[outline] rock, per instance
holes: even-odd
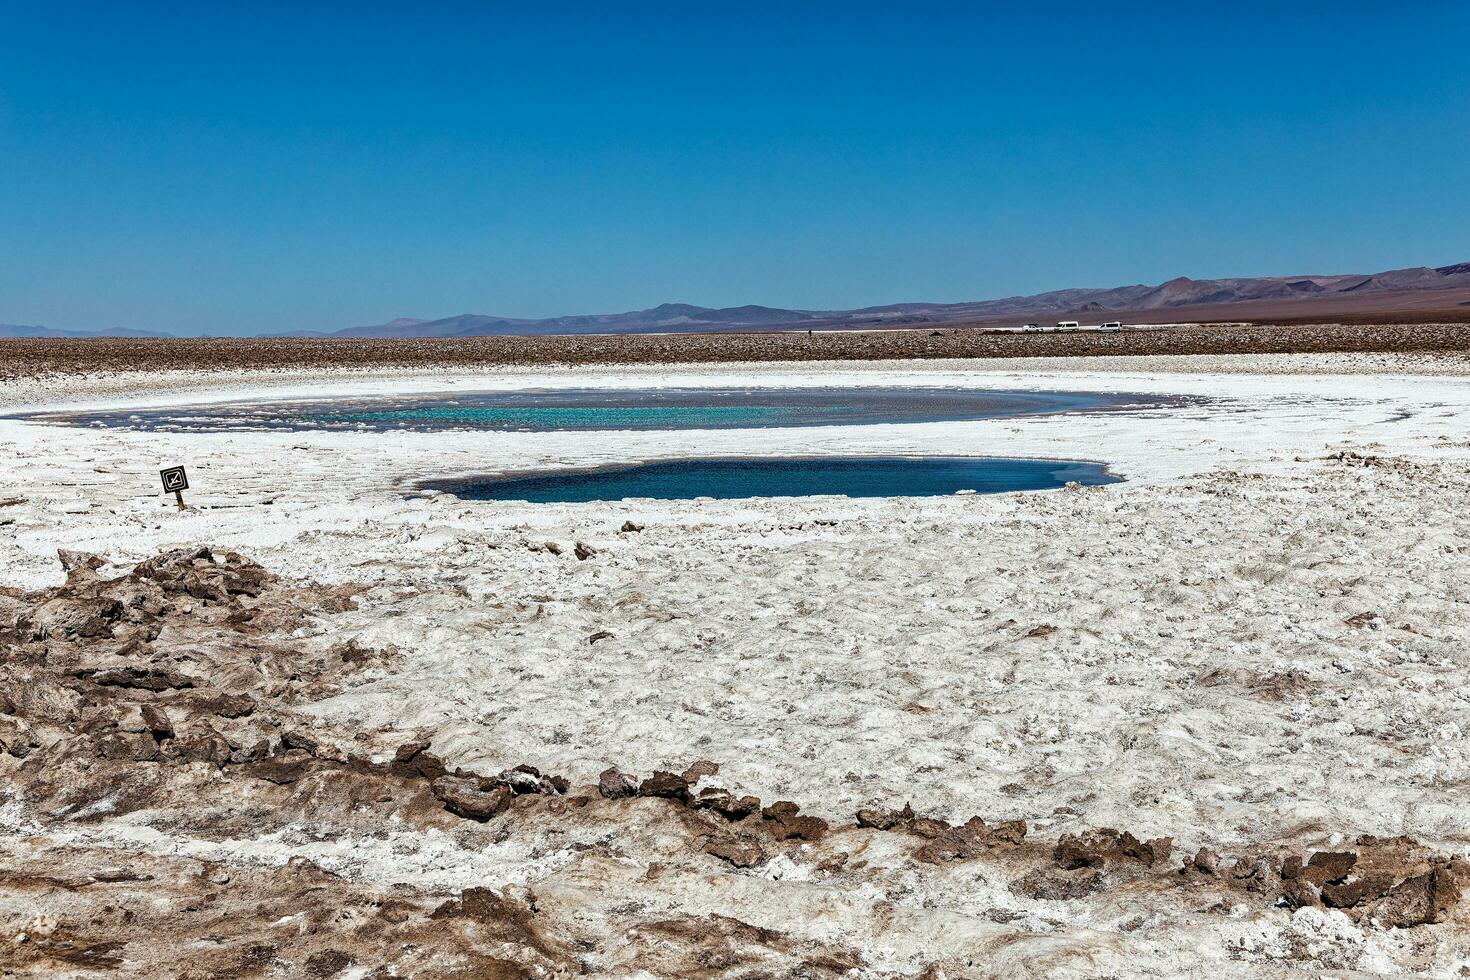
[[[412,741],[401,744],[394,754],[393,765],[405,765],[430,748],[432,742],[425,740],[420,741]]]
[[[1329,882],[1319,886],[1323,904],[1333,908],[1347,909],[1386,896],[1394,886],[1394,878],[1389,875],[1372,875],[1365,877],[1355,877],[1345,880]]]
[[[26,758],[34,748],[39,747],[39,742],[32,727],[22,719],[11,717],[0,717],[0,749],[14,758],[21,759]]]
[[[1470,866],[1458,859],[1439,856],[1408,837],[1380,838],[1365,835],[1357,838],[1358,851],[1316,852],[1304,864],[1298,856],[1287,857],[1280,869],[1288,902],[1295,899],[1300,890],[1297,883],[1302,881],[1317,891],[1324,906],[1343,910],[1356,921],[1370,920],[1384,927],[1404,928],[1444,921],[1453,913],[1459,901],[1464,877]]]
[[[1436,864],[1429,872],[1408,879],[1393,888],[1388,895],[1373,911],[1373,916],[1380,924],[1392,928],[1407,928],[1420,925],[1444,922],[1451,916],[1461,897],[1462,887],[1461,877],[1447,864]]]
[[[480,887],[465,888],[459,899],[446,902],[430,914],[431,919],[466,918],[491,928],[503,939],[513,939],[520,942],[540,942],[532,924],[534,912],[529,903],[515,895],[513,886],[505,886],[499,894],[490,888]],[[518,977],[527,975],[523,969],[507,973],[493,973],[489,976]]]
[[[947,821],[933,818],[917,817],[908,822],[906,829],[908,833],[927,839],[934,839],[940,837],[954,829]]]
[[[281,735],[281,745],[287,749],[300,749],[314,756],[319,750],[319,744],[315,738],[304,732],[297,730],[288,730]]]
[[[886,810],[879,808],[868,808],[859,810],[856,818],[858,826],[882,830],[887,830],[907,824],[915,819],[915,815],[910,804],[906,803],[901,811]]]
[[[632,797],[637,794],[638,790],[635,780],[614,766],[603,771],[599,777],[598,789],[602,797],[609,799],[620,799]]]
[[[215,714],[228,719],[236,719],[249,716],[256,710],[257,704],[254,698],[243,694],[221,694],[197,703],[199,711]]]
[[[257,564],[231,551],[222,552],[223,561],[216,561],[211,548],[204,547],[191,550],[168,551],[140,563],[131,573],[135,580],[154,582],[168,595],[187,595],[205,602],[225,602],[233,595],[247,595],[252,598],[259,597],[260,593],[275,577]]]
[[[45,639],[49,637],[86,638],[107,638],[113,635],[114,626],[123,616],[124,608],[118,600],[108,597],[58,597],[47,600],[31,610],[21,625],[35,639]]]
[[[575,557],[580,561],[586,561],[597,554],[597,550],[583,542],[579,541],[575,543],[574,552]]]
[[[46,912],[37,912],[27,920],[19,934],[20,937],[31,937],[48,938],[57,932],[61,925],[60,919]]]
[[[146,690],[157,692],[174,689],[184,689],[196,687],[194,679],[175,671],[159,669],[127,667],[95,670],[84,669],[75,672],[75,676],[86,678],[100,685]]]
[[[1339,881],[1347,876],[1357,862],[1357,854],[1353,852],[1331,852],[1319,851],[1312,854],[1308,862],[1298,873],[1300,877],[1310,882],[1319,888],[1330,881]],[[1289,877],[1284,864],[1282,873],[1283,877]]]
[[[1124,855],[1139,861],[1149,867],[1166,863],[1172,852],[1173,837],[1158,838],[1140,844],[1130,833],[1123,836],[1131,840],[1131,846],[1125,846]],[[1125,841],[1125,845],[1130,842]]]
[[[691,785],[699,781],[702,777],[717,775],[720,768],[718,764],[707,760],[698,760],[690,765],[682,774],[682,778],[688,781]]]
[[[566,781],[558,777],[544,775],[534,767],[523,764],[512,769],[503,771],[498,775],[497,780],[518,795],[530,794],[549,795],[558,795],[565,792],[568,787]]]
[[[718,838],[707,845],[706,852],[739,868],[747,868],[755,866],[765,861],[766,855],[758,841],[745,837],[726,837]]]
[[[986,826],[985,831],[987,843],[993,846],[1002,844],[1013,845],[1020,845],[1024,840],[1027,833],[1027,826],[1024,820],[1015,819],[999,822],[995,824]]]
[[[271,751],[270,742],[266,739],[260,739],[251,744],[234,749],[230,755],[230,762],[238,764],[258,761],[269,756]]]
[[[594,644],[606,639],[614,638],[615,634],[606,630],[600,630],[588,636],[588,644]]]
[[[737,822],[759,811],[761,807],[760,799],[752,796],[736,797],[726,790],[716,787],[709,787],[700,791],[698,796],[690,804],[697,809],[709,809],[733,822]]]
[[[428,751],[430,745],[429,741],[417,741],[404,744],[398,748],[389,768],[399,776],[424,778],[432,782],[445,775],[447,770],[442,761],[438,756]]]
[[[1279,881],[1282,866],[1280,861],[1272,855],[1243,855],[1236,858],[1230,871],[1230,877],[1251,892],[1271,892]]]
[[[1026,822],[1019,820],[1006,821],[990,826],[977,815],[959,827],[950,827],[942,821],[913,820],[908,826],[910,832],[916,832],[922,823],[935,823],[945,828],[937,833],[924,833],[932,841],[916,853],[916,858],[927,863],[943,863],[948,861],[974,859],[995,846],[1020,844],[1026,836]]]
[[[1063,834],[1054,849],[1053,858],[1062,868],[1073,869],[1088,867],[1100,868],[1109,863],[1127,859],[1152,867],[1167,860],[1172,848],[1172,838],[1162,838],[1143,843],[1129,832],[1119,832],[1111,828],[1102,828],[1083,832],[1079,835]]]
[[[223,552],[223,561],[216,561],[209,547],[166,552],[137,565],[130,576],[136,581],[148,581],[158,585],[166,595],[189,596],[204,602],[225,603],[233,596],[258,597],[263,589],[275,579],[263,567],[232,552]]]
[[[1213,876],[1218,873],[1220,858],[1218,853],[1207,847],[1201,847],[1192,858],[1187,859],[1180,872],[1186,872],[1193,871],[1204,875]]]
[[[433,793],[451,813],[465,818],[483,822],[500,813],[510,804],[512,793],[507,787],[496,787],[488,791],[482,791],[478,780],[445,775],[434,780],[431,787]]]
[[[762,815],[769,825],[768,829],[776,840],[799,839],[814,843],[822,839],[830,828],[825,820],[815,817],[798,815],[799,805],[790,801],[779,801],[762,809]]]
[[[619,533],[634,533],[644,531],[644,526],[628,520],[624,522]]]
[[[688,803],[690,798],[690,783],[684,777],[667,771],[655,771],[653,775],[643,781],[638,788],[638,795],[646,797],[657,797],[671,799],[681,803]]]
[[[1114,841],[1098,842],[1086,835],[1081,837],[1070,834],[1062,834],[1053,850],[1053,859],[1061,867],[1068,870],[1104,866]]]
[[[122,732],[130,734],[151,733],[148,725],[143,716],[142,705],[136,704],[126,704],[112,707],[110,720],[113,727]],[[99,719],[99,724],[106,725],[108,720]]]
[[[166,712],[160,707],[150,704],[144,704],[141,709],[142,720],[150,734],[158,741],[174,738],[175,733],[173,726]]]
[[[1281,900],[1289,908],[1321,907],[1323,903],[1317,888],[1310,882],[1302,877],[1287,882],[1282,892]]]
[[[542,546],[544,550],[553,555],[560,555],[562,552],[560,545],[552,541],[546,541]]]
[[[81,551],[66,549],[58,549],[58,558],[63,569],[67,574],[69,580],[76,571],[90,572],[107,565],[107,561],[97,555]]]
[[[144,882],[154,880],[154,876],[149,874],[141,874],[127,867],[108,867],[96,869],[89,877],[92,882],[105,883],[134,882]]]

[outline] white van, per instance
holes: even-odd
[[[1123,324],[1118,321],[1113,321],[1111,322],[1105,322],[1099,327],[1100,331],[1111,332],[1121,331],[1123,328]]]
[[[1075,331],[1080,329],[1080,323],[1077,321],[1058,321],[1056,329],[1060,331]]]

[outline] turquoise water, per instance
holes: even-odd
[[[462,428],[537,431],[619,429],[668,429],[768,427],[791,423],[792,409],[787,406],[747,404],[715,405],[627,405],[621,404],[574,406],[544,404],[520,407],[509,405],[460,405],[437,407],[404,407],[385,410],[320,413],[314,420],[324,424],[363,424],[376,429],[412,427],[421,430]],[[819,424],[815,412],[808,410],[805,415],[806,424]],[[828,411],[827,415],[835,425],[841,422],[840,412]]]
[[[1160,406],[1165,398],[1054,391],[993,391],[903,387],[843,388],[560,389],[460,393],[444,395],[221,404],[47,416],[53,422],[156,431],[534,431],[718,429],[952,421]]]
[[[1072,461],[965,457],[882,457],[717,458],[676,460],[593,469],[550,471],[532,474],[433,481],[421,485],[425,488],[443,490],[465,499],[546,502],[582,502],[636,498],[670,499],[774,497],[837,494],[855,497],[930,496],[953,494],[961,490],[991,493],[1057,488],[1074,481],[1088,486],[1119,481],[1099,463]]]

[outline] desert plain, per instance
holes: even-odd
[[[840,358],[609,363],[621,357],[431,358],[204,363],[194,353],[140,370],[74,346],[15,344],[0,360],[0,975],[467,977],[635,976],[829,977],[1466,975],[1470,968],[1470,779],[1470,359],[1455,349],[1202,350],[1015,357]],[[1171,405],[1093,414],[855,427],[663,432],[153,432],[61,425],[66,411],[512,388],[882,385],[1117,392],[1172,399]],[[471,473],[712,455],[863,454],[1021,456],[1105,461],[1125,483],[1012,494],[878,499],[823,497],[525,505],[420,492],[420,480]],[[187,511],[159,488],[159,469],[188,466]]]

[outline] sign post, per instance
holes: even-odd
[[[176,499],[179,511],[186,509],[181,491],[190,488],[184,466],[178,466],[165,469],[160,471],[164,492],[173,492]]]

